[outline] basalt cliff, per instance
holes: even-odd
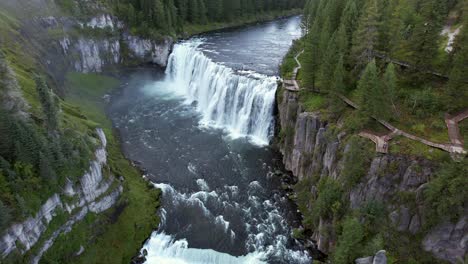
[[[393,239],[387,237],[396,237],[401,246],[415,244],[416,250],[434,257],[434,261],[454,263],[462,263],[468,251],[468,216],[465,203],[465,214],[458,218],[450,221],[442,221],[427,225],[429,211],[424,200],[424,194],[429,182],[435,177],[439,165],[425,158],[396,154],[382,154],[370,153],[368,161],[363,164],[363,175],[352,185],[348,184],[345,174],[347,156],[350,151],[349,136],[344,132],[340,132],[340,124],[329,123],[321,112],[306,112],[299,101],[300,93],[281,89],[278,93],[278,121],[280,128],[278,147],[283,155],[283,161],[287,169],[297,177],[301,187],[296,187],[295,199],[299,200],[301,211],[304,215],[305,234],[314,241],[319,250],[328,254],[333,252],[337,247],[338,231],[335,224],[344,212],[358,211],[372,203],[381,205],[382,216],[376,225],[384,239]],[[326,178],[333,179],[342,191],[342,196],[336,204],[328,204],[324,206],[340,208],[327,215],[322,215],[313,223],[307,223],[307,215],[318,209],[317,201],[320,194],[320,182]],[[359,258],[355,263],[386,263],[386,257],[384,262],[374,262],[377,257]],[[364,226],[366,222],[366,216],[360,215],[359,220]],[[386,255],[381,252],[376,255]]]

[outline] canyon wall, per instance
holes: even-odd
[[[62,233],[66,233],[70,232],[73,225],[82,220],[89,213],[100,213],[105,211],[113,206],[118,201],[123,189],[121,182],[112,175],[105,176],[105,171],[108,170],[107,165],[106,138],[104,133],[101,129],[97,129],[96,133],[99,139],[100,143],[95,152],[95,159],[90,162],[90,166],[87,172],[76,182],[68,181],[62,192],[53,194],[41,207],[34,217],[30,217],[23,222],[12,225],[0,238],[0,256],[5,257],[15,250],[18,250],[22,254],[26,253],[38,243],[50,224],[58,214],[65,214],[68,221],[64,223],[44,242],[39,247],[38,253],[33,259],[33,263],[38,263],[42,255],[47,249],[51,247],[55,239]]]
[[[468,231],[467,214],[453,223],[449,222],[440,223],[428,231],[423,228],[426,211],[423,202],[423,194],[428,182],[434,175],[436,164],[423,158],[391,154],[384,155],[378,154],[373,154],[366,174],[346,194],[346,202],[348,209],[357,209],[371,201],[378,201],[385,205],[387,214],[386,219],[390,229],[404,236],[422,236],[420,248],[433,254],[436,258],[453,263],[464,259],[468,248]],[[305,112],[299,101],[299,93],[286,90],[279,90],[278,94],[279,122],[281,129],[279,147],[283,155],[283,161],[287,169],[291,171],[300,181],[308,177],[330,177],[341,183],[345,181],[343,176],[344,158],[349,150],[349,146],[345,140],[347,136],[344,132],[332,133],[330,128],[332,124],[328,124],[319,112]],[[332,226],[333,219],[325,219],[321,218],[317,229],[313,231],[313,238],[321,251],[328,253],[332,251],[336,245],[337,237]],[[401,193],[414,198],[412,202],[403,201]],[[317,194],[317,186],[313,185],[309,189],[313,196]]]
[[[43,63],[51,73],[63,73],[70,70],[85,73],[97,73],[113,66],[124,65],[153,64],[165,68],[174,42],[171,37],[163,37],[157,40],[149,39],[131,34],[125,24],[104,10],[96,11],[101,14],[85,19],[79,19],[74,17],[58,16],[38,17],[24,22],[24,34],[33,39],[37,40],[39,46],[44,49]]]

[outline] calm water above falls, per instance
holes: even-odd
[[[126,155],[131,159],[139,162],[148,172],[148,178],[159,188],[163,189],[162,222],[160,228],[153,234],[144,247],[148,252],[147,263],[310,263],[310,258],[291,236],[292,227],[298,223],[296,209],[281,189],[279,179],[272,173],[282,169],[279,155],[267,146],[274,127],[273,114],[278,66],[294,39],[300,36],[300,18],[296,17],[232,30],[208,34],[176,45],[165,73],[149,69],[136,71],[130,75],[127,86],[113,96],[109,111],[115,125],[121,133]]]

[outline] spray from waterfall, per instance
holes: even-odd
[[[237,73],[232,69],[214,62],[198,49],[200,42],[193,41],[185,43],[177,44],[170,56],[166,73],[168,80],[176,91],[184,96],[188,103],[196,105],[196,110],[202,114],[201,124],[224,129],[233,137],[249,137],[253,143],[264,145],[268,144],[273,134],[274,123],[273,114],[275,95],[277,84],[277,78],[254,73],[242,72]]]

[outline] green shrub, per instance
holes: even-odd
[[[320,217],[329,219],[340,212],[342,208],[342,204],[341,199],[342,199],[343,191],[339,182],[335,180],[330,177],[322,177],[318,184],[318,195],[316,200],[313,204],[313,218],[316,222]]]
[[[466,159],[460,163],[454,162],[444,163],[435,175],[437,176],[430,181],[424,195],[426,205],[429,209],[429,225],[438,222],[443,219],[446,220],[458,220],[458,218],[464,214],[464,208],[466,208],[466,201],[468,201],[468,192],[466,192],[466,188],[468,185],[468,163]]]
[[[345,155],[344,166],[343,170],[341,174],[343,178],[345,189],[352,189],[367,173],[371,158],[369,151],[365,148],[366,144],[365,145],[364,139],[356,137],[351,137],[349,144],[349,151]]]
[[[344,264],[353,263],[356,258],[360,257],[361,247],[361,243],[364,238],[364,230],[362,226],[357,219],[353,217],[348,217],[350,218],[345,219],[342,225],[342,233],[339,237],[337,242],[337,246],[333,255],[333,264]]]

